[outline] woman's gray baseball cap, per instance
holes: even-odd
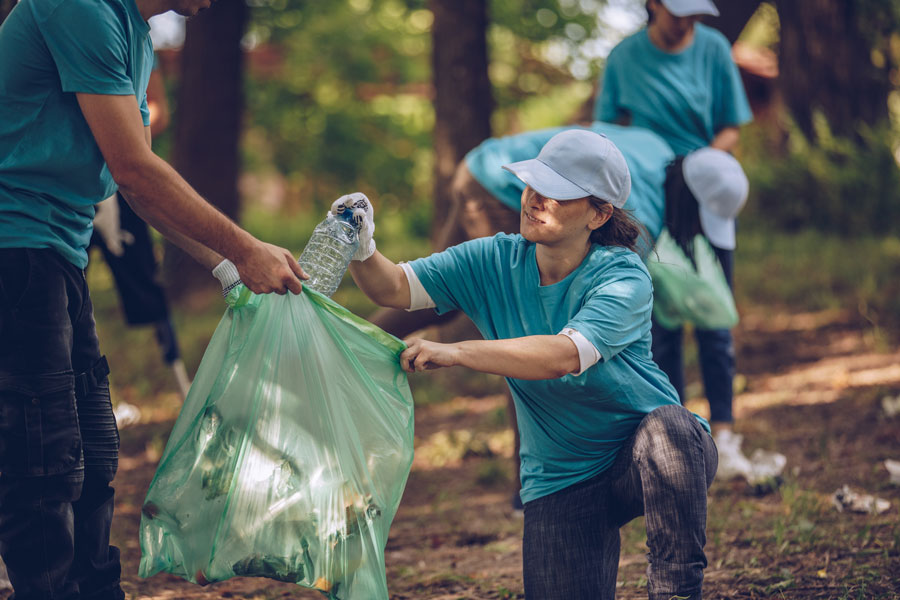
[[[624,157],[617,147],[605,136],[586,129],[570,129],[557,134],[545,144],[536,158],[505,165],[502,168],[512,173],[544,197],[560,201],[571,200],[594,196],[618,208],[623,207],[630,193],[631,185],[630,173]]]

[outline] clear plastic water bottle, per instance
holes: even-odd
[[[347,210],[337,217],[330,212],[325,219],[316,226],[310,239],[300,256],[298,263],[311,278],[303,284],[330,298],[338,287],[359,244],[359,227],[353,218],[352,211]]]

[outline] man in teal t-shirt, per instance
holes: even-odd
[[[153,59],[147,19],[171,8],[189,16],[210,5],[210,0],[23,0],[14,7],[0,28],[0,365],[0,551],[18,600],[63,599],[121,600],[119,549],[108,545],[114,493],[110,484],[117,470],[118,434],[110,401],[106,358],[101,355],[84,273],[95,205],[119,189],[142,217],[210,268],[228,256],[249,288],[257,292],[300,292],[303,273],[289,251],[256,240],[203,200],[175,171],[150,151],[146,89]]]
[[[52,248],[77,267],[85,268],[95,203],[115,193],[116,186],[87,122],[81,115],[75,93],[132,96],[138,99],[143,126],[150,126],[145,92],[154,60],[148,25],[133,2],[89,2],[94,6],[87,10],[84,2],[25,2],[7,18],[0,48],[0,93],[4,109],[0,117],[0,178],[0,228],[3,248]],[[83,40],[94,40],[87,46]]]

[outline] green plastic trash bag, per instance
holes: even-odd
[[[667,231],[663,230],[647,262],[654,289],[653,316],[660,325],[668,329],[675,329],[689,321],[701,329],[729,329],[738,323],[738,316],[733,296],[715,252],[703,235],[697,235],[693,241],[695,267]]]
[[[228,307],[207,348],[184,406],[174,426],[142,509],[140,577],[148,577],[162,570],[201,584],[224,580],[237,575],[266,577],[316,589],[333,599],[388,600],[383,549],[410,470],[413,453],[413,402],[405,374],[397,359],[405,344],[307,287],[301,295],[255,295],[240,284],[227,295]]]

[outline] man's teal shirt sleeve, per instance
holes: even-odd
[[[127,66],[129,54],[128,44],[121,26],[117,26],[123,17],[116,14],[110,5],[92,0],[66,0],[59,2],[45,15],[36,15],[38,25],[58,70],[63,92],[117,95],[135,95],[134,84],[128,74]]]

